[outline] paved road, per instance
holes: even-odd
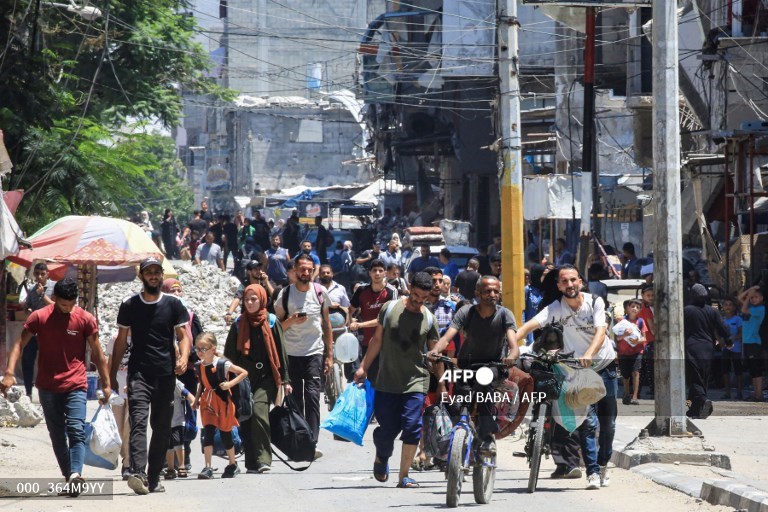
[[[114,478],[114,489],[107,501],[65,498],[25,499],[0,499],[0,511],[58,511],[96,512],[132,510],[187,510],[219,512],[223,510],[268,510],[277,508],[294,511],[311,511],[432,509],[445,507],[445,485],[442,473],[433,471],[412,474],[423,486],[419,489],[396,489],[394,479],[385,485],[372,479],[370,470],[373,456],[370,428],[363,447],[333,441],[328,433],[322,432],[320,446],[327,454],[304,473],[294,473],[277,462],[272,473],[267,475],[241,475],[231,480],[199,481],[195,478],[166,482],[167,493],[140,497],[133,494],[114,472],[87,468],[87,479]],[[671,512],[710,511],[732,510],[710,505],[657,485],[632,472],[613,469],[612,487],[592,491],[584,490],[585,480],[553,481],[545,477],[554,468],[550,460],[544,461],[539,489],[533,496],[526,493],[527,469],[524,459],[511,457],[512,452],[521,449],[523,442],[506,439],[499,443],[500,454],[495,495],[491,504],[482,506],[483,510],[598,512],[663,510]],[[57,470],[44,425],[31,429],[0,429],[0,478],[56,477]],[[459,504],[475,507],[469,481]],[[194,442],[193,467],[199,471],[202,461],[199,445]],[[223,469],[225,461],[217,458],[218,468]]]

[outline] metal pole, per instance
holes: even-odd
[[[749,194],[748,194],[750,233],[750,282],[746,284],[750,285],[756,281],[755,274],[755,241],[754,236],[755,230],[754,207],[754,135],[749,135],[749,166],[747,170],[749,174]]]
[[[591,173],[592,197],[592,230],[601,238],[601,225],[599,215],[601,211],[599,193],[599,177],[596,171],[595,158],[595,103],[594,82],[595,60],[596,18],[596,7],[586,7],[586,32],[584,52],[584,102],[583,148],[582,163],[584,172]]]
[[[498,49],[500,84],[500,133],[499,180],[501,199],[502,255],[503,302],[515,315],[516,319],[521,319],[524,306],[524,281],[523,277],[524,261],[521,146],[521,135],[518,40],[517,0],[498,0]]]
[[[725,284],[724,288],[727,297],[730,295],[730,252],[731,247],[730,242],[730,227],[729,194],[733,193],[732,187],[729,187],[730,176],[729,175],[729,153],[730,141],[725,145],[724,152],[725,156],[724,173],[724,202],[725,236]]]
[[[685,397],[683,319],[682,252],[680,170],[680,136],[678,86],[678,48],[677,3],[666,0],[653,0],[653,75],[654,83],[653,100],[653,137],[655,217],[655,290],[656,300],[655,317],[657,328],[655,386],[655,419],[648,429],[656,435],[668,436],[684,435],[687,431],[687,421],[684,413]]]

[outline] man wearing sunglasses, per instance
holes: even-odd
[[[117,319],[119,331],[115,343],[110,371],[110,381],[117,386],[117,372],[126,347],[127,337],[130,331],[132,344],[128,367],[128,397],[131,430],[130,437],[130,458],[132,475],[128,480],[128,486],[138,494],[143,495],[153,492],[165,492],[159,481],[170,435],[176,377],[186,372],[191,344],[186,328],[189,318],[188,312],[178,297],[160,292],[164,274],[160,260],[151,257],[140,262],[139,277],[143,284],[143,291],[127,299],[120,306]],[[147,453],[147,423],[152,425],[152,435]],[[174,345],[178,338],[178,355]]]

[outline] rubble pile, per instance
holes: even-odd
[[[8,400],[0,396],[0,426],[34,427],[42,421],[43,417],[40,411],[30,400],[24,392],[23,388],[18,386],[10,389],[8,393]]]
[[[207,265],[194,266],[188,263],[175,267],[183,287],[183,301],[198,317],[204,329],[216,335],[221,350],[229,330],[225,322],[224,315],[240,284],[236,278],[216,267]],[[99,285],[98,295],[99,299],[99,336],[104,347],[117,333],[116,320],[119,306],[123,300],[141,291],[142,286],[140,281],[137,279],[131,282]]]

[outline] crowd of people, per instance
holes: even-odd
[[[274,227],[257,213],[253,219],[210,215],[205,204],[181,234],[188,241],[196,263],[225,268],[230,253],[242,284],[230,303],[221,305],[230,328],[225,340],[217,340],[184,301],[181,282],[164,278],[160,259],[144,259],[137,270],[143,291],[122,301],[117,314],[118,335],[104,352],[98,341],[94,317],[76,306],[77,283],[67,278],[50,287],[44,263],[34,266],[35,284],[28,292],[27,305],[31,313],[9,355],[8,368],[0,384],[3,393],[16,383],[14,369],[31,345],[37,340],[37,389],[61,474],[70,482],[82,481],[85,444],[85,350],[89,348],[99,373],[105,403],[113,392],[125,399],[123,408],[116,411],[123,441],[122,474],[131,489],[140,495],[165,491],[161,479],[187,478],[192,468],[189,461],[191,434],[198,430],[205,461],[196,478],[213,479],[212,455],[218,442],[229,460],[220,477],[235,478],[241,471],[236,458],[236,436],[242,441],[245,472],[262,474],[271,471],[269,409],[291,394],[317,441],[319,437],[322,378],[332,370],[334,334],[344,329],[359,334],[359,358],[346,370],[349,381],[372,381],[375,413],[373,476],[380,482],[388,481],[395,439],[400,434],[402,445],[396,486],[407,489],[419,485],[409,471],[431,465],[422,441],[424,408],[439,403],[447,388],[437,354],[455,358],[459,369],[500,360],[514,366],[523,346],[533,344],[539,330],[556,324],[563,334],[560,348],[600,375],[607,392],[573,433],[556,427],[552,446],[556,469],[551,478],[581,478],[580,459],[584,460],[588,490],[607,486],[617,411],[618,380],[623,379],[624,405],[637,404],[643,375],[653,375],[654,301],[652,284],[642,287],[641,298],[624,302],[622,318],[610,319],[609,306],[596,274],[605,271],[600,261],[592,265],[586,281],[560,248],[552,265],[533,264],[526,272],[525,309],[520,327],[513,312],[501,305],[500,238],[460,269],[451,262],[450,250],[432,257],[428,244],[406,265],[398,231],[400,221],[379,219],[389,238],[385,248],[378,242],[356,256],[350,241],[334,249],[327,235],[318,232],[318,244],[299,239],[297,215]],[[685,311],[685,341],[691,417],[706,418],[713,410],[707,394],[715,343],[723,345],[723,359],[736,374],[737,398],[742,395],[741,362],[745,361],[753,381],[753,401],[763,401],[764,344],[761,328],[766,311],[759,286],[722,302],[723,317],[707,304],[707,288],[693,284]],[[478,407],[478,436],[481,451],[495,453],[498,428],[491,403]],[[238,418],[231,390],[247,377],[250,382],[253,412],[248,418]],[[609,327],[621,319],[635,326],[611,337]],[[490,386],[498,385],[508,374],[496,368]],[[31,394],[31,372],[23,381]]]

